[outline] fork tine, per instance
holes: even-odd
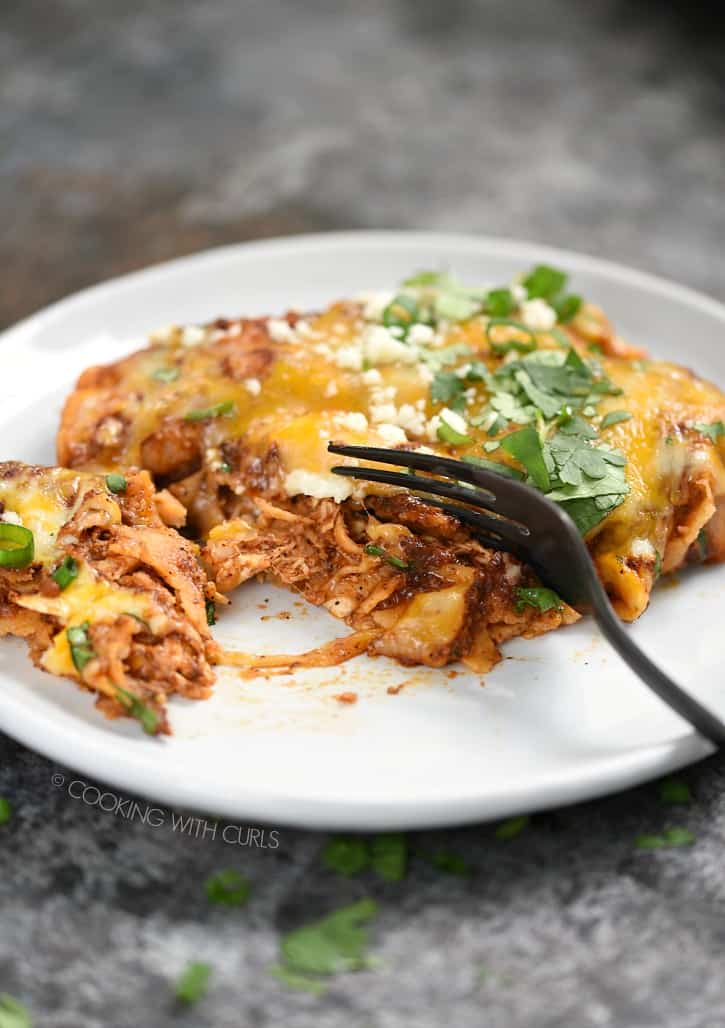
[[[522,515],[522,507],[530,494],[537,495],[536,491],[520,482],[508,479],[502,475],[465,462],[446,457],[413,451],[328,443],[328,451],[334,454],[380,463],[413,468],[440,476],[470,483],[489,493],[485,504],[498,513],[519,520]],[[527,491],[522,497],[522,485]]]
[[[337,466],[332,468],[333,473],[350,478],[404,487],[412,491],[438,495],[477,507],[486,504],[487,496],[478,491],[435,479],[420,477],[404,473],[366,467]],[[529,529],[520,523],[494,516],[484,511],[475,510],[468,512],[476,517],[468,522],[475,525],[478,529],[521,546],[530,533]],[[461,517],[461,511],[466,510],[452,504],[445,505],[437,504],[457,517]]]

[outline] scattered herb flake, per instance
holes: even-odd
[[[4,825],[10,821],[12,816],[12,807],[9,801],[4,797],[0,797],[0,825]]]
[[[116,686],[116,693],[119,700],[130,716],[139,721],[145,733],[152,735],[157,734],[160,726],[160,719],[158,714],[135,694],[119,686]]]
[[[486,326],[486,337],[493,352],[500,355],[513,351],[527,353],[536,349],[536,338],[533,332],[523,323],[507,318],[497,317],[489,320]],[[504,332],[495,332],[496,329],[504,329]]]
[[[720,420],[710,424],[698,423],[692,423],[692,428],[708,438],[714,443],[725,434],[725,424]]]
[[[467,877],[472,873],[470,866],[460,855],[442,849],[436,851],[432,856],[431,861],[436,868],[446,873],[462,877]]]
[[[169,383],[176,380],[180,374],[180,369],[177,367],[161,367],[154,371],[151,377],[156,380],[165,383]]]
[[[512,839],[522,833],[529,823],[529,819],[528,815],[524,815],[508,819],[499,824],[494,833],[496,838],[506,840]]]
[[[67,555],[55,569],[52,573],[52,577],[62,592],[77,578],[79,571],[79,566],[76,560],[71,556]]]
[[[372,839],[372,850],[371,857],[372,867],[379,876],[388,881],[400,881],[405,877],[407,866],[407,844],[405,836],[400,833],[390,833],[376,836]]]
[[[32,1028],[30,1016],[27,1010],[22,1004],[6,993],[0,993],[0,1028]]]
[[[281,965],[276,965],[271,968],[271,973],[288,987],[303,990],[315,995],[321,995],[326,991],[326,987],[319,979],[293,972]]]
[[[80,625],[67,628],[66,633],[73,663],[78,672],[82,672],[86,665],[96,656],[91,643],[88,633],[90,625],[89,621],[84,621]]]
[[[175,989],[175,996],[178,1001],[187,1005],[195,1004],[204,997],[207,992],[212,971],[211,965],[201,962],[191,962],[180,977]]]
[[[545,613],[552,609],[561,610],[563,606],[560,597],[551,589],[544,587],[520,587],[515,590],[516,602],[515,606],[518,613],[522,612],[527,605]]]
[[[411,324],[419,320],[419,307],[415,298],[404,294],[398,294],[384,310],[382,316],[383,324],[389,328],[401,328],[406,335]]]
[[[214,601],[210,599],[205,599],[205,605],[206,619],[207,623],[210,627],[215,625],[217,623],[216,610],[216,606]]]
[[[670,805],[680,805],[689,804],[692,799],[691,792],[687,783],[681,780],[673,778],[669,778],[661,781],[659,790],[660,800],[664,803]]]
[[[492,317],[501,318],[506,318],[512,313],[516,305],[511,291],[507,288],[491,289],[486,295],[484,303],[485,313]]]
[[[233,401],[224,401],[209,407],[191,410],[184,416],[187,421],[195,422],[233,414],[235,410],[235,405]]]
[[[250,884],[244,876],[234,869],[226,869],[215,873],[207,879],[204,886],[209,903],[231,906],[241,906],[247,902],[250,892]]]
[[[557,314],[557,320],[561,323],[567,323],[573,319],[580,310],[582,303],[582,298],[574,294],[570,294],[558,299],[552,300],[552,305]]]
[[[661,835],[649,834],[644,834],[637,837],[635,841],[635,846],[639,849],[647,850],[691,845],[695,842],[695,837],[692,832],[685,828],[678,827],[674,827],[666,830]]]
[[[522,284],[527,290],[530,299],[539,298],[549,300],[561,292],[565,287],[567,280],[567,274],[548,265],[538,265],[524,278]]]
[[[337,836],[330,839],[324,848],[322,855],[323,864],[329,869],[346,876],[354,875],[365,869],[370,863],[370,855],[368,843],[363,838],[352,836]]]
[[[398,570],[410,570],[411,564],[404,561],[396,556],[390,554],[382,547],[372,544],[365,545],[365,552],[369,555],[379,557]]]
[[[465,384],[462,378],[454,372],[440,371],[435,375],[430,387],[430,398],[433,403],[441,403],[459,412],[465,409]]]
[[[600,428],[605,429],[619,423],[626,422],[632,418],[632,414],[625,410],[618,410],[616,411],[611,411],[604,416],[601,422]]]
[[[107,474],[105,481],[108,489],[115,494],[122,494],[126,492],[127,486],[127,480],[123,475],[116,473]]]
[[[371,965],[366,953],[368,942],[366,923],[377,914],[377,905],[373,900],[367,898],[334,912],[321,920],[291,932],[281,941],[282,969],[287,973],[308,976],[324,976],[362,969]]]
[[[548,470],[543,456],[541,441],[537,432],[533,427],[529,426],[504,437],[501,444],[503,449],[511,456],[525,467],[534,483],[539,489],[545,492],[549,490],[551,484]]]

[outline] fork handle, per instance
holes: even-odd
[[[686,692],[658,667],[633,641],[623,627],[603,589],[597,581],[598,588],[592,590],[593,613],[600,629],[609,643],[640,678],[661,699],[698,730],[702,736],[718,747],[725,745],[725,723],[690,694]]]

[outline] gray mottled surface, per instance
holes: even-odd
[[[44,4],[5,0],[0,11],[0,261],[0,322],[7,323],[76,288],[127,269],[218,243],[272,234],[346,227],[431,227],[527,237],[606,255],[668,275],[725,298],[725,120],[722,16],[686,5],[548,0],[533,2],[240,2],[65,0]],[[685,808],[662,807],[655,786],[534,819],[524,834],[506,844],[493,838],[490,826],[413,837],[410,875],[403,884],[385,884],[370,876],[344,880],[321,868],[322,835],[282,830],[278,849],[242,849],[179,835],[169,822],[155,829],[86,806],[52,784],[49,763],[0,735],[0,793],[13,801],[15,817],[0,833],[0,987],[27,1003],[39,1028],[222,1026],[487,1026],[491,1028],[716,1028],[725,1022],[725,807],[723,761],[715,758],[686,773],[696,800]],[[336,978],[323,998],[288,990],[269,974],[281,932],[365,894],[381,902],[372,947],[383,963],[377,970]],[[194,1012],[180,1013],[170,1000],[171,982],[190,959],[215,965],[214,989]],[[246,872],[254,885],[247,908],[210,908],[201,885],[208,873],[229,865]],[[637,834],[675,824],[690,826],[698,838],[693,848],[641,853],[632,844]],[[474,874],[463,880],[432,869],[425,856],[442,845],[465,856]]]

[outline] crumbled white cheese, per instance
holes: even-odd
[[[636,558],[652,558],[656,557],[656,552],[654,546],[648,539],[642,538],[635,538],[632,542],[630,548],[630,555]]]
[[[422,363],[419,366],[419,376],[423,384],[429,385],[433,381],[435,376],[429,367]]]
[[[419,355],[417,348],[412,345],[408,345],[396,339],[386,327],[378,325],[371,325],[367,330],[364,340],[364,353],[372,365],[382,365],[400,362],[404,364],[413,364],[417,362]]]
[[[335,353],[334,358],[336,364],[341,368],[356,371],[361,371],[363,364],[363,353],[362,348],[358,345],[340,346]]]
[[[525,286],[519,282],[512,282],[510,286],[510,292],[514,301],[517,305],[521,305],[528,300],[528,292]]]
[[[410,344],[415,345],[427,345],[432,343],[435,338],[435,332],[431,326],[420,323],[414,323],[409,329],[407,338]]]
[[[377,368],[372,368],[362,372],[362,380],[365,385],[377,385],[382,383],[382,377],[380,372]]]
[[[368,429],[368,421],[365,415],[359,412],[350,412],[337,414],[334,419],[337,424],[352,431],[363,433]]]
[[[321,474],[301,469],[296,469],[285,476],[284,486],[288,495],[292,496],[302,494],[318,499],[331,498],[339,503],[350,497],[353,491],[353,483],[349,480],[340,476],[329,474]]]
[[[310,339],[319,338],[319,334],[313,330],[307,321],[301,319],[296,322],[295,330],[298,335]]]
[[[389,422],[394,420],[397,413],[397,409],[393,403],[382,403],[378,404],[372,403],[369,408],[371,420],[376,423]]]
[[[332,359],[334,355],[331,347],[325,343],[317,343],[312,346],[312,350],[316,353],[328,359]]]
[[[436,441],[438,429],[441,423],[441,417],[437,414],[428,420],[425,427],[427,436],[431,441]]]
[[[357,302],[362,304],[362,309],[363,317],[368,321],[378,321],[382,318],[383,312],[387,306],[391,303],[395,295],[392,291],[374,291],[361,293],[355,298]]]
[[[199,326],[192,325],[184,327],[181,333],[181,341],[183,345],[188,346],[198,345],[204,341],[206,337],[206,330]]]
[[[23,526],[23,522],[20,516],[16,512],[6,509],[0,517],[0,521],[18,526]]]
[[[324,397],[329,398],[335,396],[338,392],[338,388],[337,384],[333,378],[327,384],[324,393]]]
[[[153,331],[150,335],[150,340],[154,342],[167,343],[171,341],[176,335],[178,331],[178,326],[174,324],[168,324],[170,325],[163,326]]]
[[[255,378],[246,378],[243,384],[249,393],[254,396],[258,396],[261,392],[261,384],[259,380]]]
[[[454,370],[454,374],[461,379],[465,379],[472,367],[471,362],[465,364]]]
[[[289,324],[285,319],[270,318],[267,322],[267,331],[272,340],[279,342],[294,342],[297,338],[297,333]]]
[[[468,430],[468,426],[464,418],[458,413],[446,407],[440,413],[440,419],[444,422],[454,431],[462,435],[466,434]]]
[[[376,430],[385,443],[390,446],[401,444],[407,442],[407,437],[405,431],[396,425],[384,423],[376,426]]]
[[[396,416],[392,422],[404,429],[409,433],[416,436],[421,436],[425,434],[426,417],[421,411],[411,404],[403,403],[397,410]]]
[[[507,559],[507,555],[503,555],[506,562],[504,574],[505,579],[511,584],[512,584],[519,580],[521,576],[521,568],[519,564],[510,563]]]
[[[536,331],[546,331],[554,327],[557,320],[557,316],[555,310],[543,299],[538,298],[524,301],[521,305],[521,314],[524,324],[529,328]]]

